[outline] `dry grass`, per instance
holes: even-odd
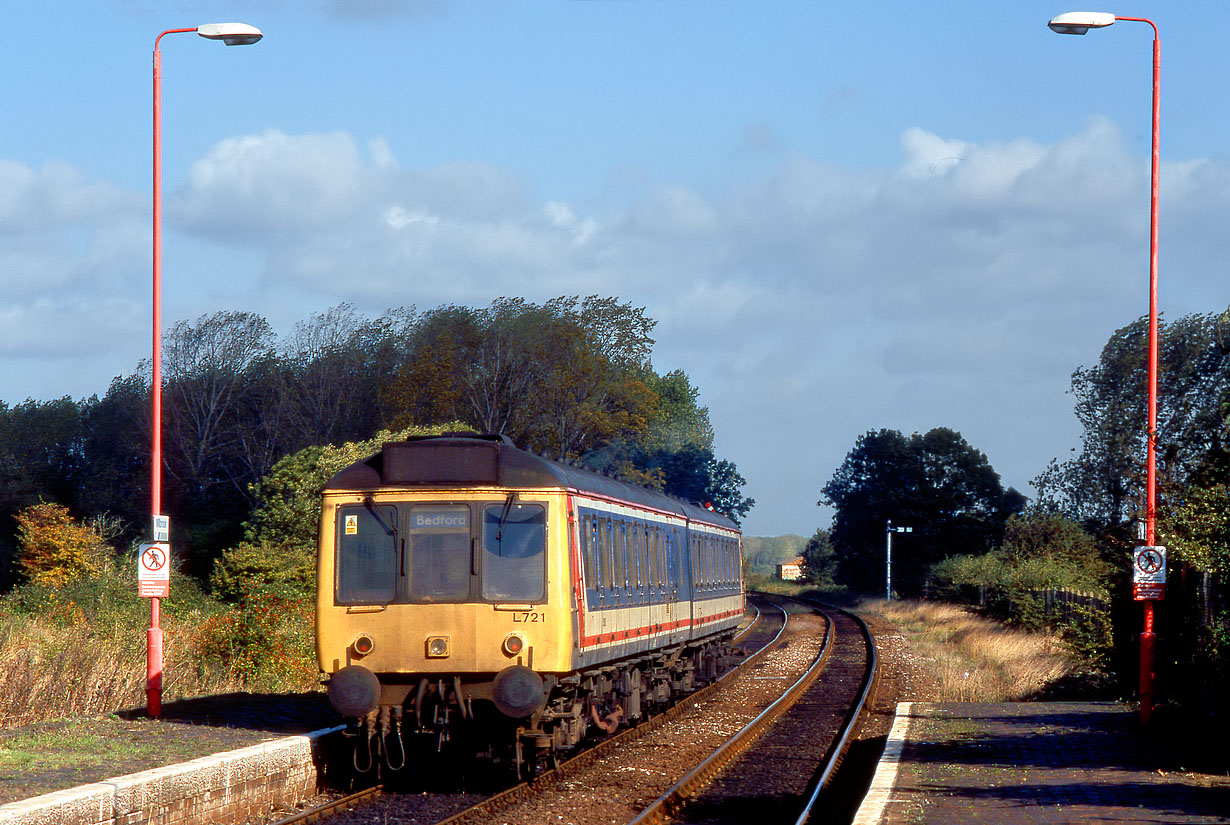
[[[46,719],[97,714],[145,705],[146,643],[145,630],[115,627],[103,633],[80,622],[69,626],[38,618],[4,616],[0,625],[0,728],[11,728]],[[236,690],[242,687],[228,675],[202,672],[189,629],[172,626],[165,628],[163,689],[165,701],[188,696]]]
[[[956,606],[936,602],[867,600],[858,605],[858,612],[878,617],[896,626],[909,643],[921,668],[938,683],[938,701],[967,701],[990,702],[1023,700],[1035,694],[1046,685],[1076,670],[1078,665],[1064,653],[1057,637],[1008,629]]]

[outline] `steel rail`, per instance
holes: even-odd
[[[788,615],[779,605],[775,605],[783,614],[782,627],[774,637],[757,651],[712,683],[688,695],[662,713],[649,719],[643,723],[606,739],[568,759],[553,769],[543,773],[529,782],[522,782],[444,820],[439,821],[436,825],[461,825],[492,813],[530,796],[542,789],[559,782],[604,756],[617,747],[634,741],[681,715],[742,668],[759,660],[780,638],[788,622]],[[384,785],[377,784],[279,820],[272,825],[308,825],[349,810],[382,794]],[[755,614],[747,626],[733,637],[732,641],[751,631],[764,617],[759,607],[752,604]]]
[[[821,651],[809,669],[782,695],[700,764],[641,812],[629,825],[654,825],[665,821],[676,813],[696,791],[708,784],[710,780],[752,745],[785,711],[789,709],[816,680],[825,667],[832,645],[834,631],[833,622],[829,619]]]
[[[682,715],[724,683],[726,679],[747,666],[756,662],[769,651],[785,631],[789,616],[779,605],[775,605],[783,614],[783,625],[776,635],[759,650],[709,685],[688,695],[663,713],[618,735],[604,740],[529,782],[520,784],[493,796],[435,825],[467,825],[485,822],[490,815],[557,783],[589,766],[619,747],[624,746],[654,731]],[[758,608],[756,617],[744,632],[750,629],[762,617]]]
[[[827,605],[831,609],[836,610],[853,619],[863,633],[864,641],[868,651],[868,665],[858,702],[852,707],[843,723],[839,737],[818,777],[813,791],[803,810],[796,820],[795,825],[806,825],[822,793],[834,775],[848,749],[850,741],[861,725],[863,713],[875,694],[879,679],[878,657],[873,637],[868,626],[862,619],[852,612]]]

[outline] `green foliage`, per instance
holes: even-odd
[[[1073,521],[1052,513],[1034,512],[1026,516],[1015,516],[1007,521],[1003,545],[983,555],[951,557],[931,567],[931,594],[937,597],[980,606],[989,615],[1021,629],[1036,631],[1053,627],[1059,629],[1067,647],[1092,671],[1103,672],[1109,666],[1112,637],[1108,587],[1111,569],[1101,558],[1095,540]],[[1058,609],[1048,609],[1043,593],[1050,591],[1072,605],[1066,614]]]
[[[1077,399],[1076,414],[1083,428],[1082,447],[1077,457],[1063,463],[1053,462],[1035,482],[1042,501],[1075,519],[1109,528],[1121,527],[1141,515],[1145,478],[1141,457],[1145,452],[1147,341],[1147,318],[1142,318],[1112,333],[1095,366],[1077,369],[1072,375],[1072,393]],[[1219,318],[1213,314],[1195,314],[1159,324],[1159,364],[1157,445],[1160,496],[1191,481],[1210,466],[1225,465],[1227,440],[1230,430],[1225,404],[1230,395],[1230,352],[1219,335]]]
[[[202,668],[222,669],[253,690],[274,691],[285,690],[288,684],[298,687],[311,682],[318,672],[314,656],[314,607],[311,599],[289,598],[272,588],[266,588],[249,579],[242,597],[231,609],[215,614],[201,625],[198,632]]]
[[[801,536],[789,534],[775,537],[760,537],[744,536],[742,540],[745,563],[749,573],[773,577],[778,564],[791,561],[801,555],[807,540]]]
[[[81,624],[104,630],[120,628],[139,634],[141,628],[148,626],[150,610],[149,599],[138,597],[136,582],[137,561],[133,554],[119,556],[96,577],[82,576],[57,584],[30,581],[16,587],[0,599],[0,617],[35,617],[65,626]],[[164,617],[175,619],[212,613],[218,608],[203,592],[195,579],[173,568],[171,572],[170,597],[161,601],[161,612]]]
[[[226,549],[217,561],[210,579],[211,591],[215,597],[227,602],[240,602],[256,583],[288,599],[310,599],[314,593],[315,579],[315,550],[298,545],[241,542],[238,546]]]
[[[1160,519],[1159,532],[1162,543],[1172,551],[1171,561],[1183,563],[1199,571],[1226,574],[1230,574],[1230,486],[1224,483],[1214,483],[1207,486],[1197,484],[1189,485],[1178,500],[1167,499]]]
[[[686,501],[710,505],[739,523],[756,502],[742,494],[746,482],[732,462],[717,459],[712,448],[713,434],[706,408],[698,405],[699,394],[683,371],[678,370],[661,377],[647,370],[646,384],[656,395],[657,401],[646,427],[638,432],[626,432],[584,455],[583,464],[591,469],[658,490]]]
[[[1005,492],[985,455],[971,447],[960,434],[944,427],[907,437],[894,430],[871,431],[860,436],[853,449],[822,490],[822,501],[836,508],[830,537],[836,552],[838,582],[856,588],[870,591],[883,582],[887,522],[913,528],[894,542],[893,581],[895,590],[908,594],[920,592],[929,566],[952,555],[985,553],[1000,540],[1005,520],[1024,506],[1024,498],[1012,488]]]
[[[804,548],[802,554],[805,561],[805,575],[810,582],[824,584],[833,584],[837,566],[837,562],[835,550],[832,544],[829,531],[824,529],[817,529]]]
[[[1092,604],[1078,604],[1073,606],[1072,614],[1058,625],[1065,648],[1079,660],[1089,670],[1096,673],[1108,673],[1111,667],[1113,647],[1113,627],[1110,610],[1103,606]]]

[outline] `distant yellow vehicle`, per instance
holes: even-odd
[[[729,662],[728,642],[744,613],[740,530],[735,522],[710,510],[522,451],[500,436],[453,434],[385,444],[381,452],[338,473],[324,489],[318,560],[317,653],[334,709],[363,728],[355,758],[360,771],[378,763],[395,770],[404,766],[409,745],[443,750],[461,743],[513,759],[523,774],[580,742],[589,733],[641,718],[716,676]]]

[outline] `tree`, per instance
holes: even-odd
[[[1053,461],[1035,483],[1043,502],[1089,525],[1116,530],[1126,538],[1130,536],[1129,523],[1142,514],[1143,503],[1146,412],[1147,320],[1142,318],[1114,332],[1103,349],[1098,364],[1073,372],[1072,391],[1077,400],[1076,413],[1083,429],[1081,451],[1066,462]],[[1230,354],[1219,317],[1197,314],[1159,325],[1159,358],[1157,460],[1160,498],[1180,489],[1192,475],[1210,467],[1230,465],[1227,456],[1230,428],[1225,412],[1230,395]]]
[[[58,587],[82,577],[96,578],[103,572],[112,555],[112,551],[95,530],[74,520],[65,506],[54,503],[43,502],[24,509],[16,516],[19,544],[18,565],[20,570],[31,582]]]
[[[867,591],[883,580],[886,522],[912,527],[912,532],[896,544],[893,575],[895,588],[907,593],[920,591],[929,565],[954,554],[983,554],[999,541],[1005,519],[1024,505],[1024,497],[1010,488],[1006,493],[985,455],[971,447],[957,432],[939,427],[923,435],[916,433],[907,438],[897,431],[884,429],[863,434],[822,491],[822,502],[836,508],[830,537],[837,556],[837,581]]]
[[[182,321],[174,325],[164,338],[163,359],[166,377],[168,472],[188,488],[196,498],[204,495],[216,484],[230,484],[241,492],[247,485],[232,461],[240,439],[235,414],[248,388],[247,373],[254,364],[271,353],[274,333],[265,319],[253,313],[225,311],[199,318],[194,326]]]
[[[807,579],[815,583],[833,584],[837,566],[835,550],[832,544],[829,531],[820,527],[808,540],[803,549],[802,555],[805,563],[805,574]]]
[[[385,442],[404,440],[413,435],[436,435],[465,428],[459,422],[448,424],[379,432],[369,439],[337,445],[313,446],[284,457],[259,482],[252,485],[251,494],[257,504],[245,524],[242,542],[224,551],[214,565],[210,580],[221,596],[232,597],[238,593],[245,579],[257,579],[260,583],[298,587],[304,582],[304,570],[314,576],[316,547],[321,513],[321,497],[324,486],[336,473],[353,463],[378,453]]]

